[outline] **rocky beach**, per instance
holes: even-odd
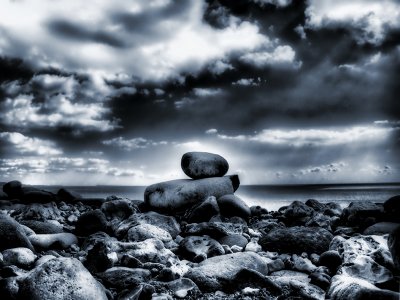
[[[188,179],[156,183],[147,187],[143,199],[127,199],[112,195],[104,199],[83,198],[74,191],[62,188],[56,194],[25,185],[18,181],[10,181],[3,185],[0,197],[0,299],[31,299],[35,300],[66,299],[98,300],[103,299],[332,299],[399,299],[400,249],[400,195],[387,199],[382,205],[371,202],[355,202],[343,209],[336,203],[322,203],[312,198],[304,202],[296,201],[273,212],[259,206],[250,206],[234,194],[241,184],[238,175],[227,175],[230,166],[227,160],[219,155],[205,152],[188,152],[182,156],[181,166]]]

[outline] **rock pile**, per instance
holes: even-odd
[[[55,194],[23,185],[17,181],[11,181],[3,185],[4,194],[0,199],[0,299],[242,299],[399,299],[400,249],[400,231],[398,213],[398,196],[390,199],[384,205],[373,203],[353,203],[343,210],[337,203],[321,203],[313,198],[305,202],[297,201],[274,212],[258,206],[250,206],[234,194],[241,184],[237,175],[226,175],[230,166],[223,157],[212,153],[190,152],[182,156],[181,169],[191,178],[158,183],[145,188],[144,201],[110,197],[106,199],[86,199],[67,189],[61,189]]]

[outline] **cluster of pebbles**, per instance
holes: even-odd
[[[270,211],[259,206],[250,207],[234,194],[241,183],[237,175],[225,176],[229,168],[228,162],[220,155],[202,152],[188,152],[182,158],[181,165],[185,174],[191,178],[158,183],[145,188],[144,200],[132,200],[111,196],[106,199],[85,199],[71,190],[61,189],[55,194],[11,181],[3,185],[3,191],[0,196],[0,299],[80,299],[84,300],[119,299],[290,299],[399,299],[400,249],[400,196],[393,197],[382,204],[367,202],[356,202],[343,209],[337,203],[321,203],[313,199],[303,202],[297,201],[276,211]]]

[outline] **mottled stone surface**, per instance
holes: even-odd
[[[185,174],[191,178],[196,179],[206,178],[213,177],[220,177],[225,175],[229,169],[229,165],[227,161],[221,155],[205,152],[188,152],[183,155],[181,161],[181,167]]]

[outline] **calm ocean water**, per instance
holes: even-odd
[[[259,205],[270,210],[276,210],[280,207],[289,204],[295,200],[305,201],[311,198],[316,199],[322,202],[337,202],[343,207],[354,201],[371,201],[379,203],[384,201],[393,196],[400,195],[400,183],[394,184],[378,184],[328,185],[244,185],[239,187],[235,194],[240,197],[250,205]],[[143,200],[144,186],[70,186],[69,188],[79,193],[86,198],[105,198],[111,195],[133,199]],[[55,192],[61,187],[58,186],[40,186],[40,188]]]

